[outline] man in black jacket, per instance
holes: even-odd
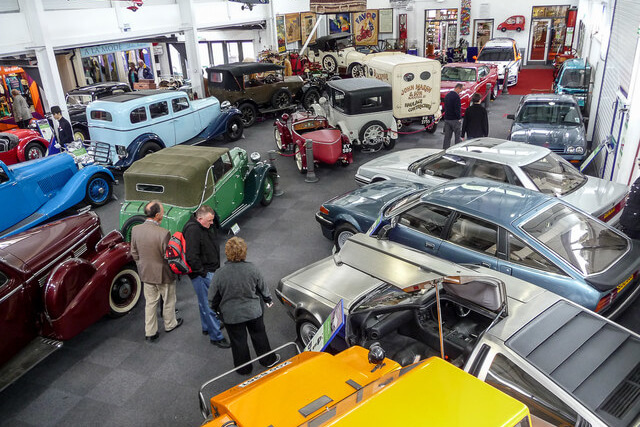
[[[481,94],[475,93],[471,99],[472,105],[467,108],[463,122],[462,129],[462,138],[466,135],[470,138],[487,137],[488,135],[488,115],[486,109],[481,104]]]
[[[452,134],[455,134],[454,144],[460,143],[461,139],[461,103],[459,94],[462,90],[463,86],[461,83],[458,83],[453,90],[448,93],[447,94],[444,99],[444,112],[443,116],[444,122],[444,135],[443,148],[445,149],[449,148]]]
[[[221,348],[229,348],[230,344],[221,333],[220,323],[208,303],[208,290],[215,271],[220,267],[220,256],[216,230],[214,224],[215,213],[210,206],[202,205],[183,227],[183,234],[186,244],[185,253],[187,262],[193,271],[189,275],[197,296],[202,327],[202,333],[209,336],[211,343]]]
[[[63,117],[61,110],[59,106],[52,106],[51,111],[53,118],[58,122],[58,126],[55,130],[56,137],[59,144],[62,146],[74,141],[72,127],[67,119]]]

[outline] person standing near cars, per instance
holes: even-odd
[[[481,94],[475,93],[471,99],[472,105],[467,108],[463,121],[461,135],[463,139],[465,135],[469,138],[487,137],[489,129],[488,122],[488,115],[486,110],[481,103]]]
[[[12,89],[11,94],[13,98],[13,102],[12,104],[14,120],[20,129],[27,129],[30,121],[32,117],[31,110],[30,110],[26,100],[17,89]]]
[[[459,94],[462,90],[463,86],[460,82],[444,97],[444,112],[443,116],[444,122],[444,134],[443,149],[449,148],[452,134],[455,134],[454,144],[460,143],[461,139],[461,103]]]
[[[260,271],[251,263],[246,261],[247,247],[245,241],[238,237],[232,237],[225,244],[226,263],[217,271],[213,278],[208,297],[211,308],[221,313],[230,338],[233,358],[235,368],[250,361],[250,353],[247,341],[248,330],[256,354],[260,356],[271,351],[263,320],[263,302],[270,308],[273,304],[270,292]],[[266,367],[270,367],[276,364],[280,359],[280,354],[271,354],[262,358],[259,362]],[[240,374],[250,374],[253,366],[249,365],[236,371]]]
[[[197,297],[203,334],[208,335],[211,343],[221,348],[229,348],[230,344],[221,333],[220,323],[208,303],[208,291],[215,272],[220,266],[220,254],[216,229],[214,225],[215,213],[210,206],[204,205],[199,207],[183,228],[183,234],[186,244],[185,253],[187,262],[193,271],[189,275]]]
[[[158,200],[152,200],[145,206],[144,211],[146,218],[145,222],[133,227],[131,233],[131,252],[138,269],[138,273],[143,284],[145,303],[145,339],[152,342],[158,339],[159,335],[158,331],[157,306],[161,297],[164,301],[163,314],[164,327],[166,332],[170,332],[182,325],[183,319],[175,316],[176,294],[176,288],[175,277],[164,257],[167,245],[170,239],[170,232],[160,226],[164,213],[164,208]]]
[[[51,111],[53,118],[57,121],[57,125],[54,125],[54,132],[56,136],[58,143],[62,146],[72,142],[74,140],[72,127],[68,120],[63,117],[60,107],[56,105],[51,107]]]
[[[636,239],[640,239],[640,176],[634,182],[631,187],[626,204],[620,216],[620,225],[622,230],[629,238]]]
[[[139,66],[137,71],[138,75],[138,81],[145,79],[148,80],[153,79],[153,76],[151,71],[143,60],[139,60],[138,63]]]

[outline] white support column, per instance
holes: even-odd
[[[185,38],[185,46],[187,57],[188,77],[191,81],[191,85],[195,94],[196,92],[199,98],[203,98],[204,94],[203,79],[201,62],[199,56],[197,32],[196,24],[193,7],[191,0],[178,0],[178,4],[180,9],[180,14],[182,22],[181,29],[183,30]]]
[[[69,115],[66,106],[65,94],[61,82],[60,74],[57,65],[53,48],[45,32],[46,25],[44,25],[44,11],[42,0],[19,0],[20,9],[26,18],[29,29],[33,42],[44,92],[43,97],[45,110],[49,110],[52,105],[59,105],[65,117],[69,120]]]

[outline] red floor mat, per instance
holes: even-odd
[[[552,93],[553,73],[553,69],[548,69],[524,69],[520,71],[517,85],[508,88],[509,94],[518,95],[525,95],[533,93]]]

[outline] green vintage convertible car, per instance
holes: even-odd
[[[125,200],[120,212],[120,225],[123,236],[129,241],[132,227],[145,221],[144,207],[150,200],[161,200],[165,209],[165,215],[161,225],[171,232],[182,231],[183,226],[198,207],[204,204],[211,206],[216,213],[215,226],[223,230],[230,228],[241,214],[250,208],[259,204],[266,206],[270,204],[274,195],[274,183],[278,173],[273,165],[261,160],[258,153],[253,153],[250,160],[245,150],[238,148],[199,147],[178,145],[156,152],[137,161],[124,173],[125,191]]]

